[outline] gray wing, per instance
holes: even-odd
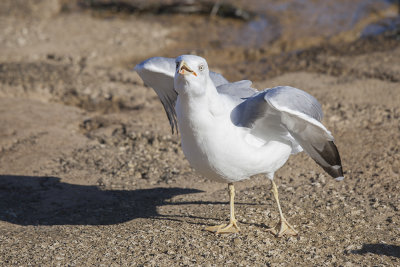
[[[175,109],[175,105],[178,93],[174,89],[173,79],[175,71],[175,59],[171,58],[153,57],[138,64],[134,69],[137,72],[144,82],[146,84],[154,89],[163,105],[171,126],[172,132],[174,134],[174,129],[178,129]]]
[[[214,72],[210,71],[209,74],[209,75],[215,86],[216,87],[221,86],[221,85],[229,83],[221,74]]]
[[[252,83],[251,81],[247,80],[241,80],[243,81],[239,81],[231,83],[227,83],[220,85],[216,87],[218,93],[220,94],[224,94],[232,97],[233,98],[237,98],[242,99],[247,98],[252,96],[259,91],[251,87]]]
[[[171,126],[172,132],[174,134],[174,129],[178,130],[175,108],[178,93],[174,90],[174,78],[176,67],[175,58],[154,57],[146,60],[136,65],[134,69],[146,84],[154,89],[163,105]],[[222,75],[214,72],[210,72],[210,77],[215,85],[216,87],[229,82],[222,76]]]
[[[284,86],[280,86],[260,92],[237,106],[231,113],[231,120],[238,126],[250,128],[250,132],[260,138],[266,138],[274,134],[287,139],[292,142],[292,147],[296,152],[296,146],[300,145],[302,149],[322,167],[328,174],[337,179],[343,179],[343,174],[340,157],[332,135],[322,124],[320,121],[323,115],[320,105],[316,99],[304,91],[292,87]]]

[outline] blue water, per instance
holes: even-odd
[[[230,34],[236,34],[233,45],[243,45],[249,47],[259,47],[281,38],[285,38],[285,40],[295,40],[300,38],[317,37],[328,39],[344,32],[351,31],[362,22],[374,17],[378,17],[378,21],[387,19],[386,16],[391,20],[397,16],[397,0],[354,0],[350,1],[338,0],[334,1],[322,0],[273,0],[269,1],[257,0],[248,0],[243,7],[254,12],[258,15],[255,20],[246,23],[235,32]],[[387,27],[395,27],[399,24],[378,23],[378,25],[365,25],[365,29],[360,31],[358,35],[378,34],[387,30]]]

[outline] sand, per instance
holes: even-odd
[[[34,8],[1,15],[0,56],[0,265],[85,266],[141,266],[294,266],[399,266],[400,261],[400,43],[397,34],[310,47],[297,53],[270,53],[264,49],[248,49],[244,47],[199,49],[187,47],[175,38],[178,31],[184,32],[197,23],[171,26],[152,16],[125,16],[99,17],[82,10],[62,11],[60,4],[41,11]],[[227,186],[209,181],[199,175],[190,167],[181,150],[179,137],[172,134],[161,104],[152,89],[145,86],[131,68],[141,60],[154,55],[174,56],[191,50],[203,56],[210,57],[210,68],[218,70],[231,80],[251,78],[258,90],[284,84],[307,90],[321,102],[325,116],[323,122],[333,134],[342,157],[345,178],[341,183],[332,179],[304,153],[293,156],[276,174],[282,207],[287,219],[299,232],[299,236],[277,238],[266,230],[278,221],[278,213],[267,178],[259,176],[236,184],[236,212],[241,230],[239,234],[217,235],[204,231],[204,227],[226,221],[229,215]]]

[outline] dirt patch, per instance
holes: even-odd
[[[269,51],[267,47],[245,48],[241,46],[222,47],[222,39],[215,39],[206,50],[186,40],[196,32],[197,23],[206,17],[191,19],[185,26],[166,24],[162,17],[143,16],[95,18],[89,12],[72,9],[41,18],[31,14],[22,19],[17,13],[2,18],[0,43],[0,146],[0,262],[4,265],[131,265],[160,266],[168,265],[231,266],[264,265],[268,266],[315,265],[343,266],[362,265],[396,266],[400,264],[400,108],[400,71],[398,34],[395,30],[384,35],[341,44],[323,42],[301,51],[280,52],[288,50],[282,45],[277,51]],[[238,234],[219,236],[203,231],[203,227],[227,220],[229,211],[226,185],[212,182],[196,174],[185,159],[181,150],[179,137],[172,134],[161,104],[152,89],[146,87],[132,69],[136,61],[153,55],[174,56],[188,51],[195,52],[206,57],[212,69],[216,69],[231,80],[251,78],[258,89],[282,85],[295,86],[313,94],[321,103],[325,114],[324,123],[332,132],[341,155],[346,178],[341,182],[334,181],[304,153],[291,157],[287,164],[275,174],[282,206],[287,219],[300,233],[299,237],[276,238],[265,229],[277,223],[278,215],[267,178],[260,176],[236,184],[237,216],[242,231]],[[229,25],[230,20],[215,18],[210,22],[210,34],[218,35],[218,25]],[[173,20],[185,18],[178,14]],[[191,30],[186,36],[176,36]]]

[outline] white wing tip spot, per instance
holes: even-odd
[[[344,176],[340,176],[334,179],[337,181],[342,181],[344,178]]]

